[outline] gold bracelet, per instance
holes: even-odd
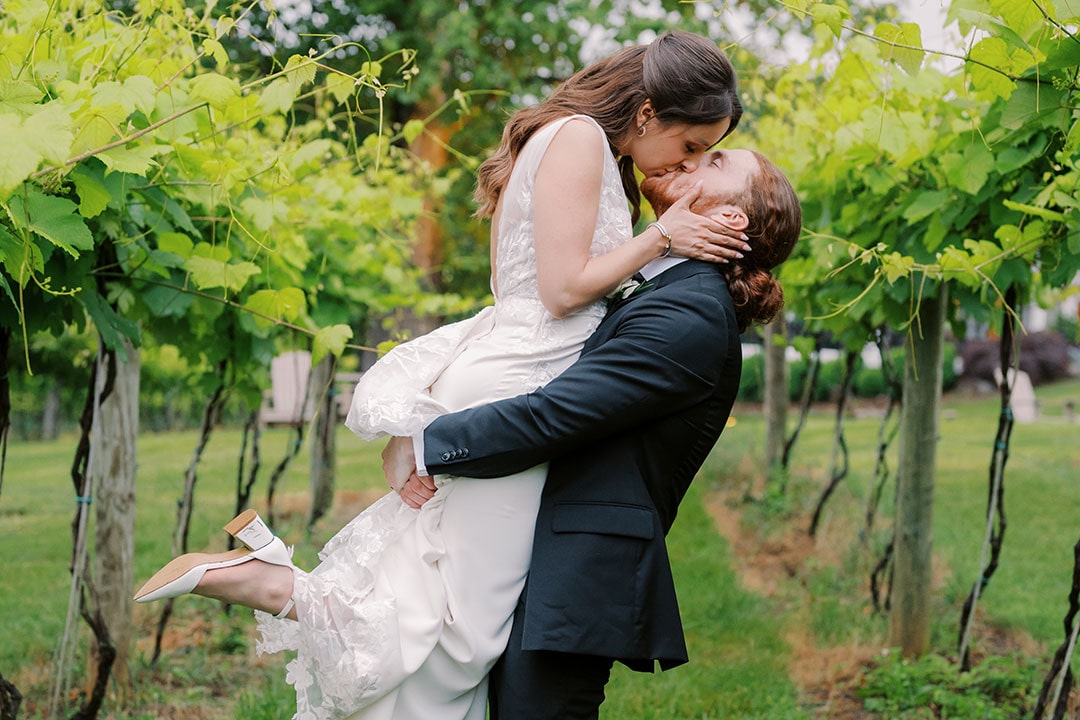
[[[667,257],[670,255],[672,242],[672,238],[664,226],[659,221],[655,221],[647,225],[647,229],[654,227],[657,229],[666,242],[665,251],[660,255],[658,259]]]

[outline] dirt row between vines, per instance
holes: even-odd
[[[782,532],[772,532],[767,537],[743,523],[740,508],[745,506],[745,493],[741,490],[714,490],[706,497],[706,507],[719,532],[731,545],[734,571],[743,589],[771,600],[788,615],[784,637],[791,650],[789,676],[816,720],[860,720],[874,716],[863,708],[862,700],[857,694],[866,672],[885,651],[882,636],[835,647],[823,643],[809,631],[815,601],[806,580],[814,568],[842,566],[843,554],[856,536],[856,530],[838,521],[824,521],[815,539],[808,534],[809,516],[788,519]],[[1034,657],[1049,657],[1049,651],[1024,632],[994,627],[977,616],[974,634],[979,638],[978,647],[972,654],[974,663],[987,656],[1017,653]],[[1080,718],[1080,692],[1073,690],[1069,717]],[[936,557],[934,586],[939,589],[944,580],[944,564]],[[865,600],[863,612],[872,612],[868,577],[862,589]]]

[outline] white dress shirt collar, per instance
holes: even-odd
[[[669,256],[657,259],[648,263],[639,271],[646,281],[651,280],[663,272],[688,259],[684,257]]]

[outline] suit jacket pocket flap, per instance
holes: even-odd
[[[554,509],[552,524],[552,530],[557,533],[571,533],[578,532],[616,535],[650,540],[654,535],[653,513],[649,508],[640,506],[596,503],[558,503]]]

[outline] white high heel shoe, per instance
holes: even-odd
[[[290,552],[280,538],[276,537],[253,509],[247,509],[225,526],[225,530],[247,547],[220,553],[188,553],[173,559],[150,578],[134,596],[135,602],[147,602],[175,597],[193,591],[208,570],[229,567],[255,559],[280,566],[293,567]],[[287,604],[275,617],[284,618],[293,607],[294,601],[290,598]]]

